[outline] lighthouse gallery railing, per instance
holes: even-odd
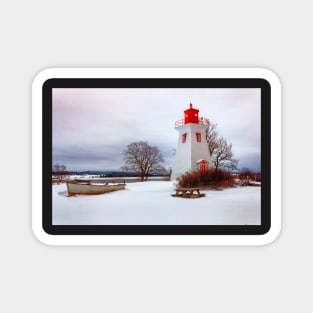
[[[209,119],[201,117],[200,119],[199,117],[198,124],[203,125],[209,126],[210,122],[209,123]],[[184,125],[184,119],[179,120],[175,121],[175,127],[177,127],[183,125]]]

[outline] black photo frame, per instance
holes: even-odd
[[[168,236],[176,235],[180,236],[189,235],[195,236],[204,235],[264,235],[270,231],[272,211],[271,203],[271,104],[271,83],[263,77],[231,78],[226,76],[215,78],[192,77],[156,78],[134,78],[116,77],[112,78],[72,77],[53,77],[46,79],[42,85],[42,184],[42,229],[46,234],[56,236],[65,235],[97,235],[106,236],[110,235],[127,236]],[[259,88],[261,92],[261,169],[262,177],[261,196],[261,225],[256,225],[53,225],[52,220],[53,207],[52,194],[52,121],[52,92],[53,88]],[[191,206],[197,204],[190,202]]]

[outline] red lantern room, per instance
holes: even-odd
[[[184,111],[184,124],[192,123],[199,124],[199,110],[195,109],[192,107],[192,103],[190,103],[190,108]]]

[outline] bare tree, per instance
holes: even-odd
[[[142,141],[134,142],[128,145],[127,145],[126,149],[122,153],[124,160],[125,164],[122,168],[126,170],[132,170],[138,172],[142,182],[146,178],[151,171],[158,170],[164,170],[160,163],[164,162],[163,156],[157,147],[151,146],[146,142]]]
[[[52,169],[53,175],[57,176],[57,178],[58,178],[61,183],[67,174],[68,174],[66,170],[66,166],[65,165],[61,165],[57,163],[58,164],[54,164]]]
[[[216,172],[220,168],[230,171],[237,168],[238,160],[233,158],[232,143],[228,144],[225,138],[218,136],[217,128],[217,124],[213,124],[208,121],[208,126],[206,133],[206,138],[208,145],[211,157],[212,162]]]
[[[233,158],[232,146],[231,142],[229,145],[227,142],[223,137],[219,137],[216,142],[217,146],[214,150],[212,155],[211,156],[216,173],[218,168],[226,169],[226,170],[230,171],[237,168],[238,160],[237,160]]]
[[[206,139],[208,144],[210,155],[212,156],[215,150],[218,146],[218,141],[217,143],[218,135],[218,134],[216,130],[217,126],[217,124],[213,124],[208,120],[207,119],[208,127],[206,131]]]

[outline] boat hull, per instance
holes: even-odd
[[[108,183],[104,184],[98,183],[78,182],[80,183],[74,182],[66,182],[67,186],[67,191],[69,196],[76,195],[94,195],[121,190],[125,189],[126,184],[122,183]]]

